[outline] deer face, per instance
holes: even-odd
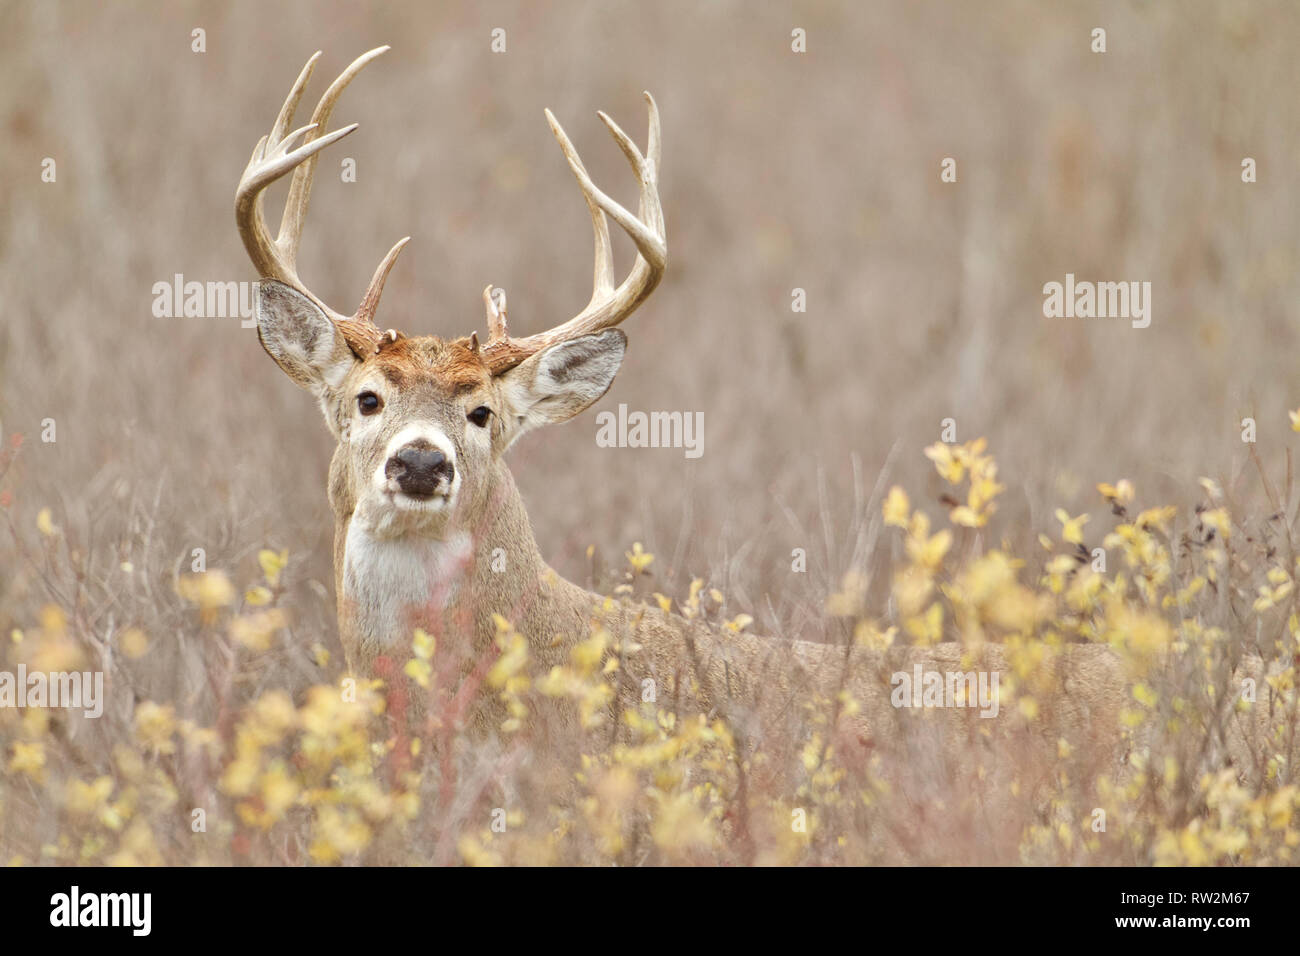
[[[332,310],[303,283],[297,272],[297,255],[319,152],[357,129],[356,124],[325,133],[338,96],[363,67],[389,49],[381,46],[358,57],[326,90],[307,125],[292,131],[293,117],[320,53],[311,57],[293,85],[269,133],[258,142],[235,192],[235,219],[246,250],[261,277],[255,304],[259,336],[266,351],[296,383],[314,393],[339,444],[331,467],[330,498],[337,515],[373,537],[446,537],[449,531],[473,531],[486,512],[505,449],[524,432],[540,424],[565,421],[591,405],[608,389],[621,363],[627,338],[616,327],[649,296],[665,273],[667,249],[658,186],[661,143],[658,107],[647,92],[648,132],[645,154],[605,113],[598,114],[633,169],[641,190],[636,216],[595,187],[570,140],[548,110],[545,115],[590,211],[595,247],[592,298],[580,313],[546,331],[518,339],[509,336],[504,293],[490,287],[483,293],[489,337],[481,349],[476,336],[453,341],[385,335],[373,322],[387,275],[407,239],[399,240],[379,264],[356,312],[349,316]],[[607,217],[613,219],[634,243],[639,254],[624,281],[616,283]],[[278,235],[271,237],[263,213],[263,192],[270,184],[292,173]]]
[[[359,357],[333,322],[309,297],[271,279],[259,284],[256,308],[259,336],[267,352],[296,383],[316,394],[337,444],[336,467],[342,466],[342,486],[334,504],[371,535],[386,538],[413,535],[441,538],[460,529],[471,530],[483,514],[502,455],[519,436],[537,425],[567,421],[605,394],[620,367],[627,338],[617,328],[569,339],[542,350],[517,365],[495,373],[472,340],[443,341],[433,337],[385,339],[370,353]]]

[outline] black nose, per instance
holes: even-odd
[[[449,486],[454,476],[454,468],[441,451],[424,442],[419,442],[403,447],[387,461],[385,468],[385,478],[396,480],[402,492],[415,497],[429,497],[436,493],[440,482],[445,480]]]

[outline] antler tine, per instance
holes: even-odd
[[[363,323],[374,324],[373,318],[388,275],[397,257],[411,237],[407,236],[399,240],[386,255],[377,268],[374,274],[356,314],[355,320]]]
[[[584,198],[589,209],[593,225],[595,251],[592,302],[613,291],[615,284],[611,242],[606,217],[600,206],[589,192],[583,187]],[[550,127],[581,186],[591,181],[577,151],[550,110],[546,109],[545,114]]]
[[[274,145],[282,139],[292,120],[305,89],[314,71],[315,66],[323,52],[318,50],[309,58],[290,91],[278,115],[269,137],[269,142]]]
[[[658,194],[658,170],[661,151],[661,133],[657,105],[648,91],[645,95],[649,114],[647,148],[645,156],[615,122],[604,113],[597,113],[636,172],[641,189],[637,217],[600,190],[591,179],[575,148],[552,113],[546,109],[547,120],[591,210],[595,243],[595,260],[592,298],[579,315],[547,331],[521,339],[509,339],[501,316],[501,335],[492,334],[484,353],[493,374],[498,374],[552,344],[619,324],[644,301],[661,280],[666,264],[666,236],[663,214]],[[606,214],[630,235],[639,252],[635,263],[624,282],[614,289],[612,256]],[[494,320],[493,306],[485,292],[490,328]]]
[[[607,127],[637,174],[642,186],[639,205],[640,218],[632,216],[626,209],[598,189],[583,170],[579,180],[597,202],[632,238],[643,258],[649,262],[661,262],[667,257],[662,231],[662,214],[657,191],[657,164],[647,162],[633,142],[607,114],[598,111],[598,116]],[[658,125],[657,107],[648,91],[646,95],[650,117],[649,124],[652,134],[657,133]]]
[[[339,313],[333,312],[303,286],[296,273],[296,261],[286,257],[278,240],[271,239],[262,212],[262,198],[265,188],[307,159],[357,129],[357,123],[309,142],[286,154],[264,158],[269,141],[265,136],[259,143],[239,185],[236,196],[236,217],[247,253],[261,276],[282,280],[312,298],[333,317],[342,318]]]
[[[659,237],[665,237],[665,225],[661,202],[657,192],[658,174],[662,150],[660,120],[656,102],[647,90],[643,94],[647,102],[649,115],[646,159],[650,168],[650,179],[657,187],[648,193],[643,189],[639,204],[639,214],[644,221],[647,215],[652,215],[651,226]]]
[[[656,103],[649,91],[642,91],[647,102],[649,115],[648,120],[648,144],[647,155],[655,170],[655,177],[657,183],[657,171],[661,161],[661,132],[660,119]]]
[[[378,266],[356,312],[348,317],[330,308],[298,279],[297,259],[318,153],[357,129],[357,123],[329,133],[324,132],[339,96],[361,69],[391,48],[384,46],[371,50],[354,60],[327,89],[314,110],[311,123],[287,133],[321,52],[313,54],[300,72],[278,114],[270,134],[259,141],[237,187],[235,209],[240,235],[256,269],[262,277],[280,280],[309,298],[337,324],[353,351],[360,355],[368,354],[383,337],[373,321],[388,274],[409,237],[403,238],[391,249]],[[278,235],[271,239],[262,211],[262,196],[267,186],[293,171]],[[291,149],[302,138],[302,144]]]
[[[293,146],[295,140],[307,133],[317,128],[315,124],[309,124],[299,128],[286,136],[272,152],[270,159],[274,159],[286,154]],[[264,154],[263,159],[269,158]]]
[[[484,288],[483,296],[489,333],[489,345],[501,341],[508,340],[506,292],[500,289],[499,306],[492,284]]]
[[[309,202],[316,163],[314,155],[295,170],[282,218],[278,242],[291,258],[291,262],[296,261],[296,255]],[[371,50],[358,57],[336,78],[323,95],[313,112],[312,123],[317,130],[322,130],[328,122],[338,98],[351,81],[366,65],[389,50],[390,46],[385,45]],[[295,108],[302,94],[300,90],[296,98],[291,94]],[[308,67],[313,66],[313,61],[309,61]],[[293,117],[291,109],[288,121]],[[305,71],[310,76],[310,68]],[[291,106],[287,100],[286,107]]]

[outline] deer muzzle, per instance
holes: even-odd
[[[395,482],[402,493],[415,498],[426,499],[440,493],[445,494],[449,492],[454,478],[454,466],[441,451],[428,441],[416,440],[399,448],[386,462],[384,473],[386,478]]]

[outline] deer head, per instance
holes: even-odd
[[[323,132],[340,93],[366,64],[389,49],[383,46],[356,59],[326,91],[307,126],[287,132],[320,53],[309,59],[290,92],[269,135],[259,142],[236,192],[236,218],[246,249],[263,278],[256,299],[257,328],[264,348],[293,381],[316,395],[331,431],[348,453],[356,508],[387,533],[437,533],[459,506],[477,499],[477,480],[520,434],[538,425],[571,419],[605,393],[620,365],[627,338],[616,327],[650,294],[664,273],[666,250],[657,181],[660,141],[657,107],[648,93],[649,141],[646,157],[607,115],[598,113],[631,163],[641,185],[639,215],[634,216],[594,186],[573,146],[549,110],[545,114],[586,199],[592,218],[596,246],[593,295],[584,311],[548,331],[518,339],[509,336],[504,293],[484,290],[489,339],[481,346],[477,333],[451,341],[433,337],[408,338],[393,330],[381,331],[373,321],[386,278],[406,239],[400,241],[384,256],[356,312],[346,316],[330,308],[298,278],[296,262],[318,152],[357,129],[357,123],[327,134]],[[607,214],[630,234],[640,253],[628,277],[615,288]],[[292,171],[293,175],[278,237],[271,239],[262,214],[262,194],[268,185]]]
[[[483,524],[504,470],[502,455],[521,434],[539,425],[567,421],[599,399],[610,386],[625,354],[626,336],[616,327],[647,298],[664,274],[666,251],[663,216],[657,191],[660,133],[657,106],[648,93],[649,129],[646,155],[605,113],[598,114],[631,164],[641,187],[636,217],[595,187],[572,144],[549,110],[545,114],[589,207],[596,242],[592,300],[579,314],[546,331],[518,339],[509,335],[504,292],[485,289],[488,341],[480,343],[477,333],[462,338],[412,337],[376,326],[375,315],[386,277],[407,239],[400,240],[381,261],[355,313],[347,316],[331,309],[298,278],[296,261],[318,153],[357,129],[356,123],[326,134],[325,129],[340,93],[364,66],[389,48],[382,46],[356,59],[326,90],[308,125],[289,133],[293,116],[320,53],[313,55],[296,80],[268,136],[260,140],[238,186],[235,204],[237,225],[249,256],[262,277],[254,302],[261,345],[292,380],[316,396],[338,445],[331,468],[330,499],[336,514],[336,579],[343,604],[343,569],[348,538],[364,532],[367,539],[440,541]],[[627,277],[616,287],[607,215],[627,232],[639,250]],[[278,235],[272,240],[262,214],[262,197],[266,186],[293,172]]]

